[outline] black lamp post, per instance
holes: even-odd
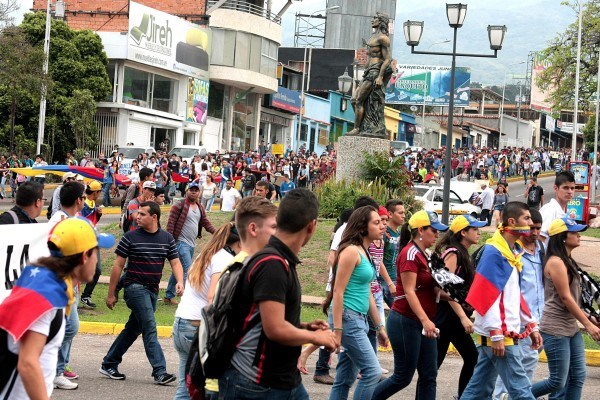
[[[338,88],[342,95],[340,106],[340,111],[345,112],[347,109],[347,103],[346,94],[350,91],[352,87],[353,79],[348,73],[348,68],[346,67],[344,74],[338,77]]]
[[[420,21],[406,21],[404,24],[404,31],[406,42],[411,48],[411,54],[439,55],[452,56],[448,125],[446,139],[446,155],[444,177],[442,217],[442,222],[446,224],[449,222],[449,203],[451,172],[452,142],[453,132],[453,116],[455,85],[456,57],[468,57],[497,58],[497,51],[501,50],[506,30],[506,26],[488,26],[488,36],[491,50],[493,50],[495,54],[478,54],[456,53],[457,35],[457,29],[462,27],[466,15],[467,5],[462,3],[456,4],[446,4],[446,9],[448,21],[451,28],[453,28],[453,49],[451,53],[443,52],[415,51],[415,47],[418,46],[423,32],[424,22]]]

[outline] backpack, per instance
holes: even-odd
[[[241,301],[241,291],[245,283],[246,271],[249,265],[256,266],[268,260],[277,259],[286,262],[279,254],[267,248],[247,258],[242,262],[235,262],[226,268],[219,279],[213,303],[203,308],[199,330],[192,342],[185,369],[186,379],[186,385],[192,399],[204,399],[204,388],[206,379],[218,379],[228,368],[239,341],[245,334],[260,322],[259,318],[244,326],[241,322],[242,316],[240,312],[243,305]]]
[[[137,198],[139,195],[139,185],[135,183],[131,184],[135,186],[133,199]],[[125,207],[125,201],[126,195],[124,195],[121,200],[121,209],[122,211]]]
[[[8,334],[6,330],[0,328],[0,364],[3,368],[0,371],[0,392],[2,392],[6,386],[10,386],[7,392],[8,398],[18,376],[17,366],[19,355],[11,352],[8,348]],[[63,309],[59,309],[50,324],[49,333],[46,340],[47,345],[58,333],[61,327],[64,316]]]
[[[127,233],[130,229],[132,222],[130,218],[129,210],[127,209],[122,215],[122,221],[121,219],[122,225],[121,223],[122,227],[124,233]],[[130,204],[135,201],[138,205],[139,207],[139,202],[135,196],[129,203]]]

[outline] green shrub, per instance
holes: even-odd
[[[413,191],[407,185],[402,189],[392,189],[383,182],[382,179],[377,178],[370,182],[363,180],[356,180],[350,181],[342,180],[337,182],[333,179],[327,181],[316,188],[316,194],[320,202],[320,217],[325,218],[337,218],[344,209],[353,207],[356,198],[367,195],[371,197],[380,204],[383,205],[390,199],[394,198],[401,199],[404,203],[408,214],[418,210],[422,207],[421,203],[415,200]]]
[[[360,179],[369,182],[380,179],[383,184],[392,190],[399,190],[403,192],[412,186],[412,181],[410,175],[404,166],[404,157],[399,157],[391,159],[388,153],[383,152],[379,152],[371,154],[365,152],[363,155],[363,161],[360,165]]]

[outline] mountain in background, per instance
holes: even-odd
[[[498,58],[457,58],[457,66],[471,67],[472,81],[490,85],[494,84],[502,85],[505,73],[525,74],[527,64],[511,65],[527,60],[529,52],[543,49],[559,33],[564,31],[568,25],[576,20],[576,14],[570,7],[561,5],[561,0],[484,0],[470,3],[464,25],[458,31],[457,52],[492,54],[489,45],[487,30],[487,25],[507,25],[507,31],[502,50],[498,52]],[[401,64],[442,65],[450,65],[451,59],[447,56],[412,55],[410,49],[405,43],[402,25],[406,20],[421,20],[425,22],[424,32],[418,50],[429,51],[452,52],[451,43],[431,45],[452,38],[453,30],[449,27],[445,11],[445,2],[437,0],[397,0],[393,56]],[[308,13],[325,8],[325,1],[320,2],[308,0],[294,4],[302,7],[301,11],[296,7],[291,7],[283,18],[283,46],[294,46],[294,17],[296,12]]]

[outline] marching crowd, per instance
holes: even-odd
[[[480,228],[488,224],[487,215],[478,220],[468,215],[456,217],[449,226],[442,224],[435,213],[416,209],[408,219],[402,202],[394,198],[381,205],[368,197],[356,198],[353,209],[344,210],[333,233],[328,260],[329,278],[325,289],[324,320],[300,322],[302,291],[297,270],[303,268],[297,255],[315,234],[319,204],[314,194],[309,190],[313,168],[320,178],[336,169],[333,154],[289,154],[274,162],[266,148],[263,153],[199,159],[188,168],[174,156],[149,157],[141,155],[132,185],[125,191],[120,225],[124,233],[116,246],[106,304],[111,310],[121,297],[131,312],[122,332],[115,339],[101,362],[99,373],[115,381],[127,378],[118,368],[129,348],[141,334],[155,384],[164,385],[177,381],[175,399],[201,398],[212,399],[308,399],[300,374],[308,374],[307,359],[312,351],[319,352],[313,380],[332,386],[329,399],[346,399],[354,386],[354,399],[387,399],[407,387],[417,372],[417,399],[436,399],[436,376],[451,342],[464,360],[457,378],[457,399],[534,399],[550,394],[551,399],[580,399],[586,374],[583,338],[579,322],[596,342],[600,339],[599,317],[582,294],[587,285],[600,289],[570,256],[586,226],[567,218],[565,207],[574,194],[575,178],[571,172],[557,170],[553,198],[540,207],[504,199],[494,235],[482,244]],[[33,261],[23,270],[9,297],[0,304],[0,352],[4,368],[0,381],[0,397],[48,399],[54,388],[76,389],[78,374],[69,367],[69,352],[78,327],[77,302],[96,308],[91,298],[100,273],[99,247],[113,248],[115,239],[94,230],[103,213],[97,202],[101,193],[111,195],[118,159],[103,159],[105,182],[80,183],[75,174],[66,173],[50,208],[49,256]],[[232,347],[212,349],[211,358],[228,353],[226,369],[216,374],[207,369],[200,388],[189,386],[190,363],[199,362],[193,345],[207,322],[205,310],[219,303],[221,279],[232,272],[234,265],[241,266],[240,289],[234,293],[237,306],[226,321],[238,335]],[[505,149],[497,153],[473,149],[457,153],[456,176],[475,177],[480,169],[501,177],[524,172],[528,164],[540,164],[531,174],[563,164],[568,158],[560,153],[555,161],[546,150]],[[173,270],[162,302],[176,305],[173,340],[180,361],[177,376],[167,371],[164,353],[158,340],[155,315],[165,260]],[[14,207],[0,216],[0,224],[35,223],[44,206],[43,183],[33,180],[18,185]],[[236,180],[241,180],[241,192],[227,203],[235,218],[218,228],[209,221],[210,195],[232,191]],[[160,203],[171,201],[172,185],[159,176],[165,170],[189,177],[181,189],[182,200],[173,201],[165,228],[160,225]],[[439,171],[442,154],[427,151],[405,157],[409,171],[415,162]],[[462,281],[456,293],[437,280],[432,265],[438,261]],[[542,347],[548,358],[549,378],[534,383],[532,379]],[[394,357],[393,371],[383,370],[377,357],[378,346],[391,346]],[[192,256],[203,230],[212,235],[195,260]],[[332,354],[337,354],[336,377],[331,377]],[[268,180],[279,172],[278,189]],[[280,194],[282,198],[278,207],[271,202]],[[221,177],[218,189],[212,177]]]

